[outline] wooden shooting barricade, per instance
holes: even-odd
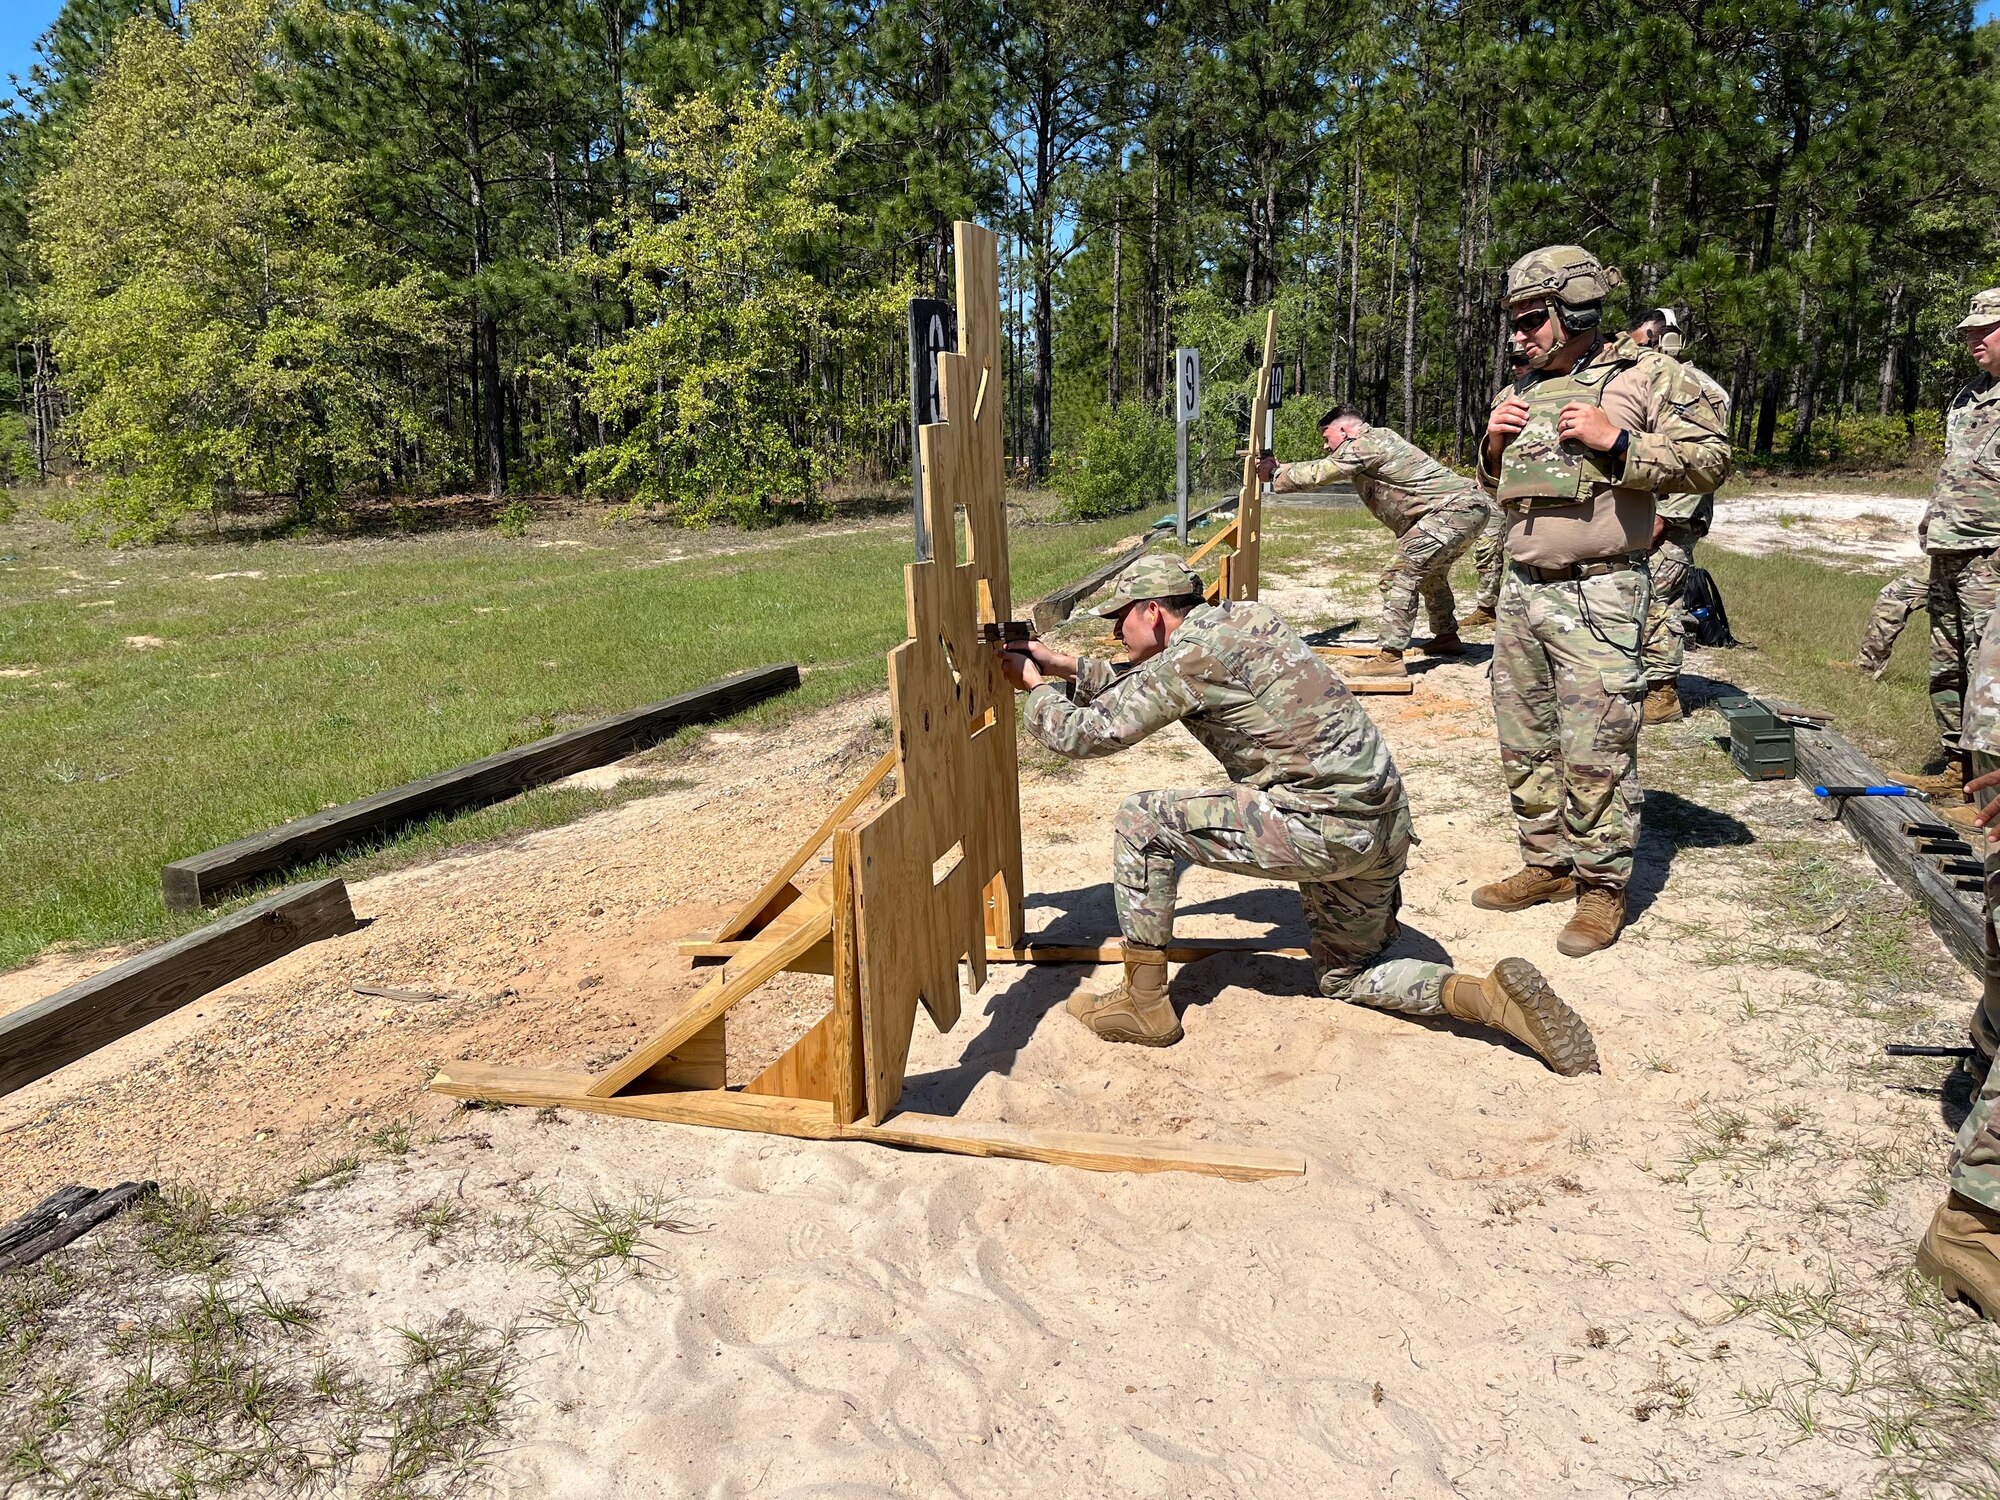
[[[1271,371],[1275,356],[1276,308],[1269,309],[1261,363],[1252,403],[1248,449],[1235,517],[1186,559],[1190,568],[1197,568],[1212,551],[1226,544],[1231,550],[1218,559],[1216,579],[1205,592],[1210,603],[1258,599],[1261,555],[1261,505],[1263,482],[1258,472],[1270,399]]]
[[[1303,1157],[1269,1148],[1059,1132],[898,1111],[917,1006],[945,1031],[960,1017],[959,963],[983,986],[988,961],[1115,961],[1117,947],[1039,950],[1023,944],[1023,884],[1014,696],[983,633],[1012,615],[1004,490],[996,236],[961,222],[955,230],[959,352],[937,355],[945,419],[920,429],[925,511],[935,556],[905,567],[908,638],[887,656],[893,745],[794,854],[708,943],[683,945],[683,951],[722,965],[699,990],[677,1002],[646,1041],[603,1073],[451,1063],[431,1087],[457,1097],[589,1111],[817,1139],[857,1140],[978,1156],[1007,1157],[1113,1171],[1183,1170],[1236,1179],[1304,1174]],[[831,974],[834,996],[828,1012],[770,1066],[740,1089],[725,1086],[726,1013],[783,970]],[[830,841],[831,867],[809,880],[801,875]],[[892,773],[894,795],[878,795]]]

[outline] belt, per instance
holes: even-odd
[[[1565,583],[1602,575],[1639,569],[1646,565],[1646,555],[1640,554],[1579,562],[1561,567],[1543,568],[1516,562],[1511,563],[1512,568],[1533,583]]]

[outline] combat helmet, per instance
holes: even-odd
[[[1573,334],[1598,327],[1601,321],[1603,302],[1609,291],[1623,284],[1623,277],[1616,268],[1607,268],[1589,251],[1578,245],[1547,246],[1522,256],[1508,268],[1502,305],[1510,309],[1528,302],[1549,298],[1556,302],[1558,319],[1566,331]],[[1537,368],[1553,356],[1553,351],[1529,362]]]

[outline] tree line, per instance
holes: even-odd
[[[1057,0],[293,0],[69,0],[0,121],[0,319],[11,347],[5,461],[16,477],[78,466],[80,516],[119,538],[157,535],[184,517],[276,495],[312,519],[368,494],[585,492],[699,521],[807,513],[841,482],[888,479],[908,465],[907,298],[950,294],[950,223],[974,217],[1003,231],[1009,450],[1026,482],[1056,481],[1102,506],[1160,501],[1172,477],[1166,400],[1175,346],[1201,348],[1212,398],[1195,435],[1198,480],[1229,473],[1262,308],[1276,301],[1289,388],[1283,441],[1303,445],[1324,397],[1347,398],[1463,462],[1504,368],[1497,300],[1507,262],[1542,242],[1580,241],[1626,272],[1626,307],[1673,301],[1692,317],[1691,355],[1732,392],[1740,447],[1774,459],[1897,462],[1936,438],[1939,408],[1963,374],[1949,335],[1967,291],[2000,281],[1992,26],[1976,27],[1968,0],[1899,0],[1866,8],[1820,0],[1547,0],[1528,11],[1479,0],[1223,0],[1128,9]]]

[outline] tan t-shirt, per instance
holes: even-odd
[[[1504,548],[1509,559],[1533,567],[1557,567],[1649,551],[1657,492],[1711,492],[1728,474],[1731,456],[1726,430],[1699,384],[1675,360],[1622,339],[1600,345],[1591,360],[1632,360],[1604,383],[1602,407],[1613,422],[1631,435],[1621,484],[1601,487],[1590,499],[1570,505],[1509,509]],[[1488,470],[1484,441],[1479,448],[1481,482],[1490,490],[1497,488],[1498,475]],[[1512,390],[1507,386],[1495,397],[1495,406]]]

